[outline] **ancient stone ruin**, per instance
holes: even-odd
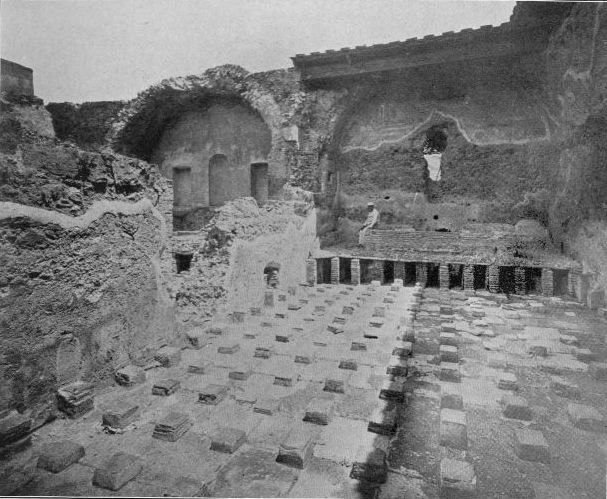
[[[127,102],[43,103],[35,94],[33,70],[2,59],[0,142],[0,489],[1,495],[291,497],[552,497],[605,497],[607,348],[605,344],[607,267],[607,124],[605,98],[607,79],[607,10],[599,3],[518,2],[508,23],[383,44],[292,56],[292,67],[253,74],[234,64],[214,67],[199,74],[162,80]],[[381,218],[360,243],[357,234],[373,201]]]

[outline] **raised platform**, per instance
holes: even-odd
[[[579,269],[579,263],[565,255],[558,253],[545,242],[532,235],[520,234],[508,231],[500,225],[502,230],[484,231],[470,229],[456,232],[416,231],[394,229],[386,230],[381,229],[369,231],[362,247],[355,245],[337,245],[324,248],[313,257],[318,258],[329,258],[333,256],[373,260],[386,260],[408,262],[444,263],[466,265],[489,265],[570,270]]]

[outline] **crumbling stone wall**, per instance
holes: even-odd
[[[130,362],[145,363],[157,345],[175,340],[173,303],[167,288],[168,231],[165,216],[167,200],[172,198],[171,186],[148,163],[118,155],[111,151],[87,152],[53,138],[49,113],[41,106],[22,106],[2,101],[0,167],[0,348],[3,357],[0,375],[0,408],[30,412],[38,424],[53,416],[56,390],[59,384],[75,377],[98,382],[110,380],[114,369]]]
[[[53,124],[56,135],[60,140],[74,142],[78,147],[89,150],[98,148],[107,144],[108,135],[113,121],[125,105],[124,101],[100,101],[98,102],[87,102],[80,104],[75,104],[66,102],[60,103],[48,103],[46,108],[52,116]]]
[[[290,188],[283,192],[281,200],[274,200],[263,206],[258,206],[253,198],[241,198],[227,203],[216,211],[199,233],[174,242],[174,250],[192,253],[193,257],[190,269],[177,275],[173,283],[173,291],[178,309],[178,319],[183,326],[208,319],[214,314],[225,315],[236,309],[249,308],[263,298],[263,269],[268,262],[275,261],[281,264],[280,278],[281,286],[285,293],[289,286],[298,286],[305,278],[305,261],[310,252],[318,248],[315,214],[311,195],[302,190]]]

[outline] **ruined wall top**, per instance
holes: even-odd
[[[302,81],[309,81],[348,77],[365,74],[407,69],[416,67],[489,58],[493,59],[516,56],[543,51],[547,46],[550,34],[561,22],[571,9],[569,4],[552,5],[554,2],[531,2],[535,5],[527,6],[528,2],[518,2],[509,21],[498,26],[486,25],[476,29],[468,28],[458,32],[450,31],[437,36],[433,35],[382,44],[316,52],[307,55],[298,54],[291,58],[295,67],[300,71]]]
[[[0,91],[7,96],[34,96],[33,78],[33,70],[17,63],[4,59],[0,59]]]

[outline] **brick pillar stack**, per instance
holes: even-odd
[[[489,292],[494,293],[499,293],[499,266],[493,265],[487,266],[487,274],[486,272],[487,280],[487,285]]]
[[[422,287],[425,287],[427,283],[427,264],[424,262],[417,262],[416,265],[416,281],[419,282]]]
[[[383,285],[384,279],[383,260],[372,260],[369,269],[369,275],[371,281],[376,280],[380,281]]]
[[[403,282],[405,282],[405,271],[406,267],[405,262],[396,261],[394,264],[394,278],[397,279],[402,279]]]
[[[439,267],[439,285],[441,290],[448,290],[450,285],[450,279],[449,264],[441,263]]]
[[[340,262],[338,257],[333,257],[331,260],[331,284],[339,284],[340,272]]]
[[[554,279],[553,270],[548,268],[543,268],[541,276],[542,292],[543,296],[553,296],[554,292]]]
[[[527,282],[526,269],[522,267],[515,267],[514,272],[515,295],[525,295],[527,291]]]
[[[306,280],[309,285],[313,286],[317,284],[317,264],[316,259],[312,258],[308,258],[306,262]]]
[[[360,260],[354,257],[351,261],[351,283],[354,285],[360,285],[361,281],[361,277]]]
[[[579,271],[576,269],[570,269],[568,273],[568,294],[572,296],[576,296],[577,280],[579,275]]]
[[[465,265],[463,269],[463,286],[464,290],[474,290],[474,265]]]

